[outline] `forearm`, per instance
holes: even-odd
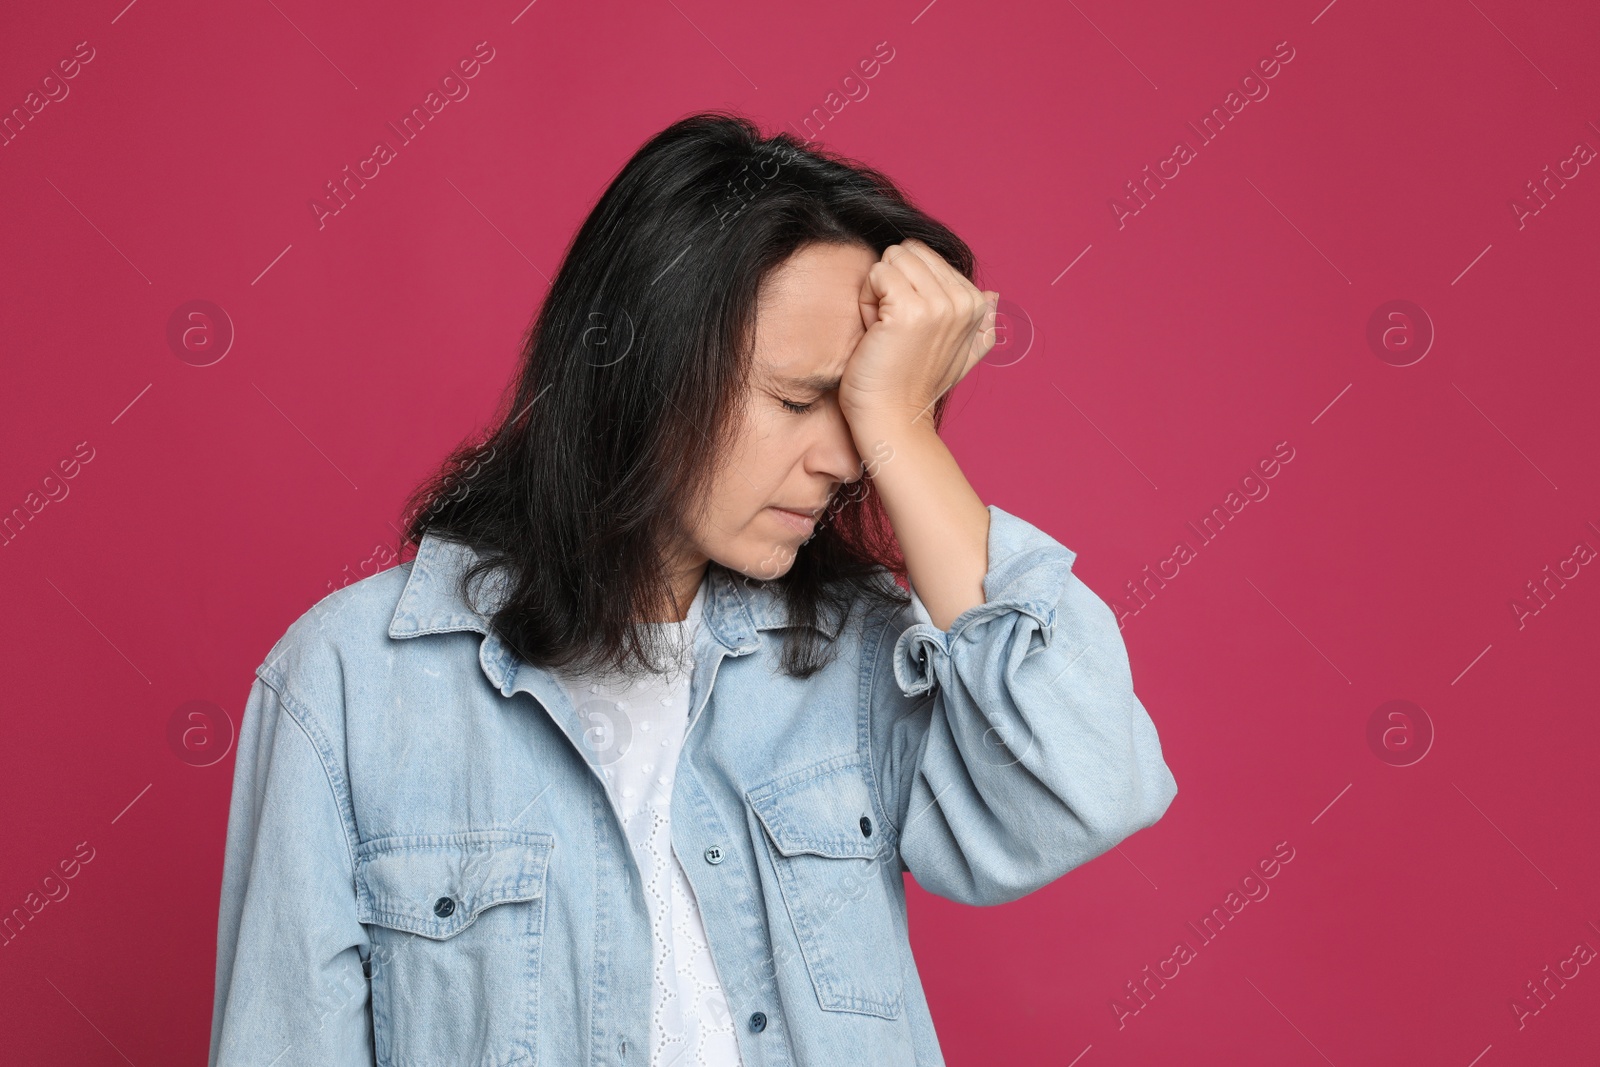
[[[905,557],[911,583],[936,626],[946,630],[961,613],[985,602],[983,579],[988,570],[987,547],[990,514],[925,414],[913,423],[908,415],[857,414],[849,419],[858,452],[863,455],[887,455],[871,476]]]

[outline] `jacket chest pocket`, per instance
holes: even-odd
[[[746,792],[747,800],[761,822],[782,896],[821,1007],[825,1010],[855,1012],[898,1019],[903,1006],[902,943],[898,916],[885,877],[898,875],[897,854],[874,807],[859,756],[834,757]]]
[[[358,919],[369,926],[372,944],[370,966],[376,1060],[379,1067],[506,1067],[536,1064],[535,1021],[537,1017],[546,876],[554,837],[545,833],[487,830],[453,834],[395,836],[367,841],[357,848],[356,880]]]

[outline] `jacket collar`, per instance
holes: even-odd
[[[422,538],[404,589],[391,618],[388,636],[400,639],[447,632],[472,631],[484,635],[479,651],[480,664],[490,681],[507,696],[515,689],[519,658],[490,627],[490,619],[507,594],[507,568],[503,566],[480,578],[470,591],[472,600],[483,606],[479,611],[460,597],[459,575],[480,557],[474,549],[429,532]],[[714,563],[708,568],[708,586],[703,590],[702,622],[707,631],[736,655],[754,650],[761,641],[759,632],[789,625],[782,601],[773,589],[752,585],[733,576],[727,569]],[[837,634],[837,623],[825,613],[814,627],[832,640]]]

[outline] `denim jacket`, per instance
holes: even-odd
[[[504,571],[461,600],[454,579],[472,550],[427,535],[414,559],[331,593],[290,626],[257,669],[239,732],[223,870],[210,1065],[277,1067],[648,1067],[653,944],[642,880],[590,749],[627,744],[625,720],[601,723],[573,705],[554,675],[521,662],[487,625]],[[1075,554],[1029,523],[991,505],[984,601],[939,630],[917,598],[901,609],[857,610],[816,624],[840,649],[832,663],[803,682],[777,669],[786,616],[778,594],[713,564],[708,568],[684,745],[671,787],[671,842],[691,882],[746,1067],[931,1066],[944,1063],[908,939],[904,872],[930,893],[970,905],[999,905],[1032,893],[1159,819],[1177,793],[1153,724],[1136,696],[1114,613],[1070,571]]]

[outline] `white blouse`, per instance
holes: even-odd
[[[595,764],[620,815],[646,891],[654,942],[650,1067],[738,1067],[742,1065],[734,1033],[733,1020],[708,947],[700,913],[683,868],[671,846],[670,807],[673,780],[687,725],[694,634],[703,615],[704,581],[683,621],[646,624],[670,646],[683,652],[676,666],[665,673],[631,677],[619,674],[574,676],[556,672],[586,728],[585,756]]]

